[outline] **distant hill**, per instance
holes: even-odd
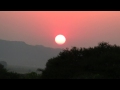
[[[14,65],[23,66],[34,67],[45,68],[45,63],[46,65],[47,60],[53,57],[54,57],[59,54],[60,51],[62,51],[62,49],[58,49],[57,47],[57,49],[48,47],[45,47],[41,45],[37,45],[35,46],[26,44],[25,42],[18,41],[14,41],[0,40],[0,61],[4,61],[7,62],[8,65]]]

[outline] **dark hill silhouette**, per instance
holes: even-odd
[[[41,45],[37,45],[35,46],[26,44],[25,42],[18,41],[14,41],[0,40],[0,61],[6,61],[8,65],[12,65],[25,66],[34,67],[45,68],[45,65],[48,59],[53,57],[57,55],[62,49],[56,49],[48,47],[45,47]]]

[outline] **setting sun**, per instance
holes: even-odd
[[[66,38],[62,35],[57,35],[55,38],[55,42],[60,45],[64,44],[66,40]]]

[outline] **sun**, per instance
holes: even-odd
[[[55,37],[55,42],[60,45],[64,44],[66,41],[66,40],[65,36],[64,36],[60,34]]]

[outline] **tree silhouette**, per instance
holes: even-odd
[[[7,62],[3,61],[0,61],[0,65],[1,63],[6,69],[7,65]]]
[[[120,78],[120,47],[116,45],[109,45],[111,44],[104,42],[102,42],[98,44],[98,46],[87,48],[79,48],[73,47],[73,48],[69,50],[68,48],[59,53],[60,54],[56,57],[49,59],[46,65],[46,67],[42,74],[42,78],[47,79],[89,79],[101,79]]]
[[[2,79],[6,78],[7,72],[7,71],[1,63],[0,66],[0,79]]]

